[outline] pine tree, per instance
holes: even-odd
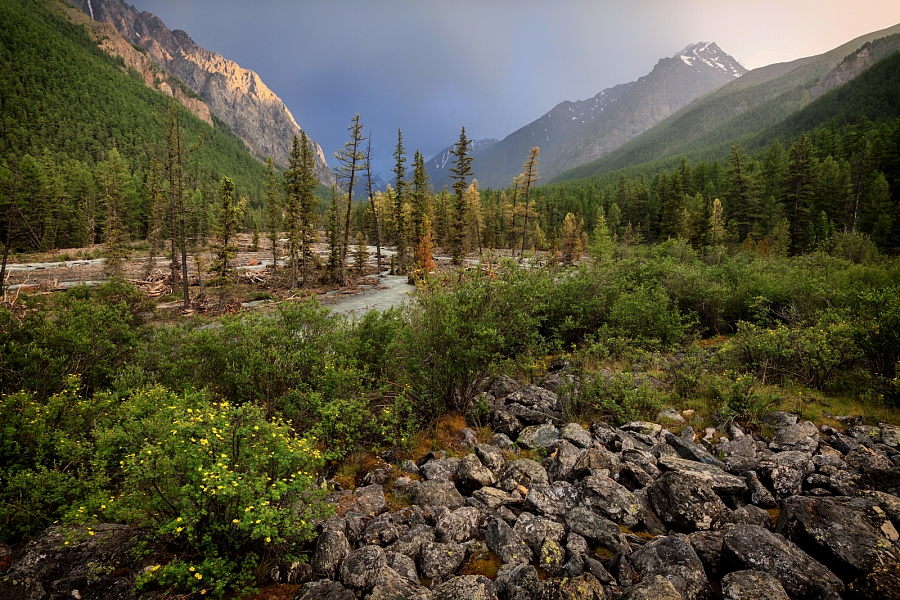
[[[235,190],[234,183],[227,177],[223,177],[220,186],[220,203],[218,207],[216,221],[213,231],[215,240],[212,245],[213,259],[209,269],[215,274],[211,284],[215,286],[226,286],[230,281],[230,275],[232,271],[229,261],[233,260],[237,252],[236,238],[246,205],[246,199],[236,202],[234,196]]]
[[[108,152],[103,168],[104,220],[105,269],[109,275],[121,275],[121,263],[127,259],[130,253],[128,230],[125,221],[127,212],[126,197],[125,191],[130,177],[127,166],[118,151],[114,148]]]
[[[452,187],[456,195],[454,228],[451,241],[451,254],[454,264],[461,265],[466,251],[465,244],[466,206],[464,195],[468,186],[467,179],[472,173],[471,163],[473,158],[469,155],[470,142],[467,138],[463,127],[458,141],[451,153],[455,156],[454,166],[450,168],[451,176],[454,182]]]

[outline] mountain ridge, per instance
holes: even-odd
[[[137,9],[121,0],[66,0],[96,21],[111,23],[125,40],[144,49],[155,62],[168,73],[175,76],[189,89],[201,97],[213,113],[231,129],[257,158],[263,159],[268,155],[280,166],[287,166],[293,135],[299,135],[301,129],[288,108],[254,71],[242,67],[237,63],[197,45],[185,31],[170,30],[163,21],[151,13]],[[310,139],[314,155],[316,173],[323,183],[330,184],[333,178],[321,147]]]
[[[538,119],[514,132],[473,159],[474,177],[485,187],[505,187],[520,173],[531,146],[541,147],[540,170],[543,177],[549,178],[571,167],[589,162],[599,156],[603,156],[667,117],[701,95],[743,75],[748,71],[713,42],[700,42],[689,45],[673,56],[660,59],[649,73],[634,81],[607,88],[587,100],[561,102]],[[435,179],[435,188],[444,183],[443,179]]]

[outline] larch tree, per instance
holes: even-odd
[[[335,178],[340,184],[342,189],[346,196],[346,206],[345,221],[343,227],[343,241],[340,258],[341,260],[339,272],[335,275],[343,285],[344,279],[344,266],[346,262],[346,254],[349,246],[350,224],[353,193],[358,179],[356,174],[363,169],[365,161],[365,152],[362,148],[362,142],[367,139],[363,134],[363,127],[360,121],[360,116],[358,112],[353,118],[349,127],[350,139],[345,143],[345,147],[334,154],[339,166],[335,167]]]
[[[378,216],[379,212],[373,188],[372,180],[371,167],[372,150],[371,149],[371,132],[367,144],[365,164],[366,182],[366,190],[369,206],[371,211],[373,224],[372,229],[373,239],[376,246],[376,250],[377,272],[379,277],[382,272],[382,254],[381,249],[382,237],[381,239],[382,231],[381,224]]]
[[[469,155],[470,143],[466,136],[465,130],[463,126],[459,139],[451,152],[455,158],[454,164],[450,169],[451,177],[454,182],[452,186],[456,196],[455,215],[455,222],[451,242],[451,253],[454,264],[461,265],[465,254],[465,239],[466,205],[464,196],[468,186],[467,179],[472,173],[471,163],[473,158]]]
[[[278,183],[273,162],[270,156],[266,159],[265,207],[266,215],[266,231],[268,239],[270,240],[273,260],[272,271],[273,275],[277,273],[278,247],[279,232],[282,226],[282,209],[280,195],[280,187]]]
[[[524,166],[524,169],[522,182],[524,201],[525,206],[522,239],[522,247],[520,255],[520,261],[525,252],[528,222],[528,213],[531,190],[540,177],[538,171],[539,147],[535,146],[530,150],[528,158]]]

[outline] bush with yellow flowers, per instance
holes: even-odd
[[[314,536],[312,520],[325,514],[326,507],[313,482],[322,461],[311,440],[296,435],[284,421],[266,419],[261,408],[252,404],[237,406],[225,401],[213,401],[204,393],[177,394],[159,386],[135,391],[119,406],[117,422],[97,435],[98,450],[119,472],[112,477],[120,494],[102,501],[104,516],[154,529],[180,547],[179,558],[141,576],[141,585],[158,585],[218,596],[232,590],[242,590],[253,584],[252,572],[262,561],[299,560],[303,545]]]

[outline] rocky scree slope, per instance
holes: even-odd
[[[66,0],[96,21],[111,23],[125,40],[142,47],[160,67],[180,80],[203,99],[215,115],[225,123],[246,145],[252,154],[262,159],[269,155],[278,164],[285,167],[288,163],[293,137],[300,134],[300,127],[280,98],[270,90],[257,74],[220,55],[197,46],[187,33],[180,30],[170,31],[159,18],[149,12],[140,12],[134,7],[120,0]],[[311,140],[316,174],[323,183],[331,185],[333,179],[321,148]]]
[[[301,585],[293,600],[347,599],[546,599],[701,600],[714,598],[768,600],[900,599],[900,428],[851,424],[844,431],[800,421],[789,413],[771,413],[765,418],[775,433],[769,440],[732,424],[699,438],[689,424],[690,416],[670,408],[659,413],[659,423],[633,422],[616,428],[599,421],[587,429],[563,420],[566,391],[579,383],[564,367],[527,387],[505,376],[494,380],[485,396],[495,434],[488,444],[478,444],[473,430],[463,429],[458,436],[471,452],[460,457],[432,451],[417,462],[380,460],[357,474],[356,489],[332,492],[335,514],[317,525],[318,534],[309,562],[274,565],[271,578]],[[163,549],[141,560],[126,551],[137,542],[124,526],[110,525],[97,529],[97,536],[74,547],[62,547],[60,533],[53,527],[20,551],[0,584],[0,598],[133,598],[129,578],[158,561]],[[666,428],[674,424],[684,428],[678,436]]]

